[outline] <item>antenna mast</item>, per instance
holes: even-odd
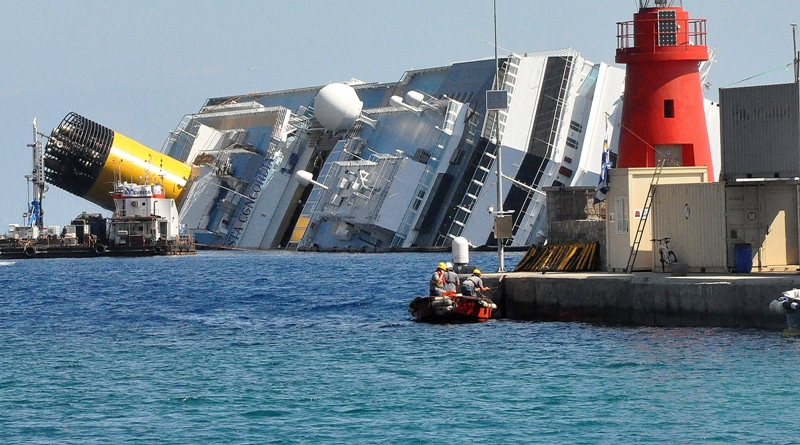
[[[503,188],[502,183],[502,145],[500,139],[499,127],[500,109],[493,106],[495,113],[494,129],[495,137],[495,144],[496,148],[495,152],[496,158],[495,158],[497,177],[497,193],[495,221],[495,237],[498,249],[498,268],[497,272],[505,272],[504,261],[504,240],[498,232],[497,217],[501,218],[506,214],[503,210],[502,192]],[[499,92],[501,88],[499,74],[497,39],[497,21],[496,0],[493,0],[494,35],[495,78],[493,84],[493,90]],[[490,108],[487,99],[487,109]]]
[[[44,226],[43,217],[44,211],[42,205],[43,196],[47,188],[45,179],[44,164],[44,151],[42,143],[38,138],[37,123],[35,117],[32,124],[33,130],[33,143],[28,145],[33,150],[33,169],[31,179],[33,186],[33,200],[30,204],[28,226],[36,226],[41,230]]]
[[[795,78],[794,79],[796,83],[800,83],[800,53],[797,48],[797,37],[796,39],[797,23],[791,24],[792,28],[793,38],[793,54],[794,74]]]

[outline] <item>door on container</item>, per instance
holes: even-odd
[[[751,244],[754,260],[752,265],[756,266],[760,265],[760,252],[764,236],[761,226],[761,213],[759,195],[760,186],[754,185],[750,186],[726,187],[726,205],[727,223],[728,267],[732,270],[735,266],[735,256],[734,252],[736,244]]]
[[[762,202],[765,237],[761,250],[762,266],[774,266],[779,267],[798,264],[797,235],[797,214],[796,189],[795,185],[773,183],[763,187],[760,196]]]

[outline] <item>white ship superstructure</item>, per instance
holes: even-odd
[[[501,85],[509,94],[509,109],[500,112],[497,122],[486,112],[485,95],[494,83],[494,59],[462,62],[443,67],[406,72],[397,83],[346,82],[357,104],[326,104],[330,116],[320,117],[317,95],[323,87],[223,98],[209,99],[199,113],[187,116],[164,147],[170,156],[194,165],[198,175],[182,204],[181,217],[199,243],[242,248],[375,248],[448,245],[453,236],[466,236],[474,245],[493,244],[493,216],[485,210],[496,201],[495,130],[504,150],[502,172],[514,180],[504,182],[504,209],[514,212],[513,246],[542,241],[546,235],[543,187],[555,185],[587,185],[597,183],[604,140],[613,145],[613,132],[606,123],[617,111],[625,72],[607,65],[588,62],[571,49],[543,53],[513,54],[500,60]],[[311,171],[326,188],[304,189],[292,177],[298,169]]]
[[[486,210],[497,203],[496,160],[498,140],[502,151],[503,209],[511,214],[513,229],[507,245],[527,245],[543,242],[547,235],[544,188],[554,186],[585,186],[598,184],[603,150],[615,156],[625,71],[605,64],[589,62],[571,48],[555,51],[509,55],[498,60],[499,87],[508,92],[508,107],[496,113],[486,111],[486,92],[495,86],[495,59],[484,59],[407,72],[395,83],[368,83],[356,80],[317,87],[209,99],[198,113],[186,116],[166,143],[163,152],[192,166],[194,181],[179,204],[182,221],[200,244],[253,249],[383,249],[449,245],[453,237],[464,236],[474,245],[497,245],[493,232],[494,215]],[[317,184],[305,187],[293,177],[300,169],[310,172]]]
[[[108,219],[108,239],[112,246],[134,246],[151,245],[159,242],[167,242],[176,241],[180,235],[179,214],[174,200],[166,198],[162,184],[140,184],[118,181],[115,185],[112,197],[116,207],[113,218]]]

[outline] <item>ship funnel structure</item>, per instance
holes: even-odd
[[[616,62],[626,64],[625,88],[621,122],[617,168],[654,167],[663,159],[665,166],[707,166],[708,181],[715,180],[702,94],[699,63],[709,59],[706,43],[706,22],[702,19],[691,19],[678,0],[639,0],[640,9],[631,22],[618,23]]]
[[[45,147],[44,162],[45,175],[47,182],[109,210],[114,210],[115,206],[111,195],[115,179],[139,183],[162,183],[166,198],[174,199],[177,204],[187,187],[192,167],[145,146],[110,129],[74,113],[69,113],[52,132]]]
[[[354,125],[356,121],[361,121],[375,128],[376,121],[361,114],[363,103],[359,98],[356,92],[351,86],[340,83],[333,83],[322,88],[317,94],[314,100],[314,114],[318,121],[328,130],[332,132],[349,129]]]

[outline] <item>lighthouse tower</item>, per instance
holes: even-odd
[[[698,64],[709,59],[706,43],[706,23],[704,19],[690,19],[680,0],[639,0],[639,10],[631,22],[618,23],[618,47],[616,53],[616,62],[626,64],[625,92],[622,113],[617,168],[655,167],[659,161],[666,158],[665,166],[707,166],[708,181],[714,181],[710,148],[703,102]]]

